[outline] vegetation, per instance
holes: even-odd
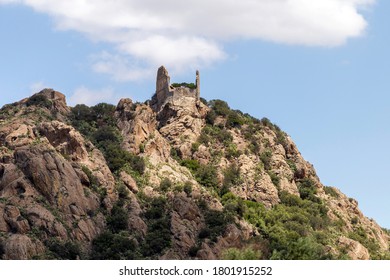
[[[91,259],[98,260],[129,260],[136,259],[136,244],[134,240],[130,238],[127,234],[123,232],[120,234],[114,234],[108,231],[103,233],[93,240],[92,244],[92,248]]]
[[[225,169],[224,174],[224,178],[222,188],[220,193],[221,197],[225,194],[229,192],[231,187],[233,187],[240,184],[242,180],[240,174],[240,170],[238,166],[234,163],[229,166],[229,167]]]
[[[2,240],[0,240],[0,259],[2,259],[4,254],[5,254],[4,246]]]
[[[252,248],[246,248],[242,249],[234,248],[229,248],[231,249],[227,249],[222,255],[223,260],[257,260],[261,258],[261,251],[257,250],[255,250]]]
[[[117,172],[125,167],[126,165],[140,175],[144,174],[145,164],[143,158],[132,154],[122,149],[121,146],[122,139],[119,130],[116,125],[116,121],[114,115],[116,106],[105,103],[101,103],[91,107],[84,105],[77,105],[72,108],[70,118],[71,124],[76,128],[94,144],[98,148],[102,151],[112,172]]]
[[[52,107],[52,101],[48,99],[45,95],[39,94],[35,94],[27,100],[26,105],[28,107],[32,106],[36,106],[43,107],[49,109]]]
[[[171,86],[176,88],[181,87],[186,87],[192,89],[196,89],[196,85],[193,83],[188,83],[184,82],[182,83],[172,83]]]
[[[200,233],[199,234],[199,238],[202,239],[208,238],[209,239],[213,242],[217,242],[217,237],[223,235],[226,229],[227,225],[233,221],[233,217],[230,212],[226,211],[227,210],[221,211],[207,209],[204,214],[206,227],[202,229]]]
[[[45,244],[49,251],[46,257],[50,259],[65,260],[75,260],[80,258],[82,254],[81,255],[81,250],[80,245],[76,243],[71,241],[67,241],[65,242],[60,240],[56,238],[53,238],[48,240]]]
[[[163,251],[171,246],[170,217],[168,209],[167,200],[161,197],[157,197],[159,198],[154,198],[147,202],[147,211],[144,213],[148,227],[147,234],[141,246],[141,254],[145,257],[149,258],[161,254]]]
[[[339,195],[336,190],[332,187],[325,186],[324,189],[324,190],[326,194],[331,196],[335,198],[339,198]]]

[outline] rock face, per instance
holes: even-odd
[[[346,250],[348,256],[353,260],[367,260],[371,257],[370,256],[368,251],[363,245],[356,241],[342,236],[342,237],[339,238],[338,242],[341,247]]]
[[[388,233],[372,220],[365,217],[354,200],[345,196],[338,189],[324,186],[316,174],[314,167],[304,159],[290,137],[266,119],[259,120],[229,108],[224,101],[200,102],[200,79],[198,70],[195,84],[170,84],[169,72],[162,66],[157,72],[156,91],[150,101],[139,103],[127,98],[121,99],[116,108],[110,104],[112,111],[103,110],[106,106],[87,110],[85,118],[75,121],[74,110],[66,105],[65,95],[51,89],[45,89],[29,98],[3,107],[0,111],[0,259],[65,258],[92,258],[203,259],[219,259],[227,256],[231,249],[239,255],[248,251],[261,258],[303,258],[347,258],[356,260],[390,258]]]

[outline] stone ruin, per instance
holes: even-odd
[[[170,82],[170,77],[167,70],[163,65],[158,70],[157,74],[156,87],[156,92],[152,98],[152,106],[157,112],[168,102],[174,102],[181,99],[181,98],[186,97],[193,98],[196,104],[199,104],[200,94],[200,82],[199,71],[196,71],[196,84],[195,82],[196,87],[193,89],[185,86],[173,87]]]

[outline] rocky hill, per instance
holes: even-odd
[[[46,89],[30,97],[3,107],[0,112],[0,259],[265,259],[390,259],[388,231],[361,213],[355,200],[347,197],[336,188],[322,185],[312,165],[305,161],[289,136],[266,118],[260,120],[230,108],[223,100],[207,101],[199,97],[200,87],[198,74],[196,84],[171,84],[166,68],[159,68],[156,93],[149,102],[135,103],[128,99],[122,99],[117,106],[102,103],[92,107],[81,105],[68,108],[64,95],[51,89]]]

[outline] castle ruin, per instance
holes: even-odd
[[[197,105],[199,103],[200,95],[200,82],[199,71],[196,71],[196,79],[195,88],[190,88],[184,85],[175,87],[172,86],[170,82],[170,77],[167,70],[163,65],[158,70],[157,74],[156,85],[156,92],[152,99],[153,104],[155,105],[158,110],[168,101],[174,101],[179,99],[183,97],[187,97],[194,98]]]

